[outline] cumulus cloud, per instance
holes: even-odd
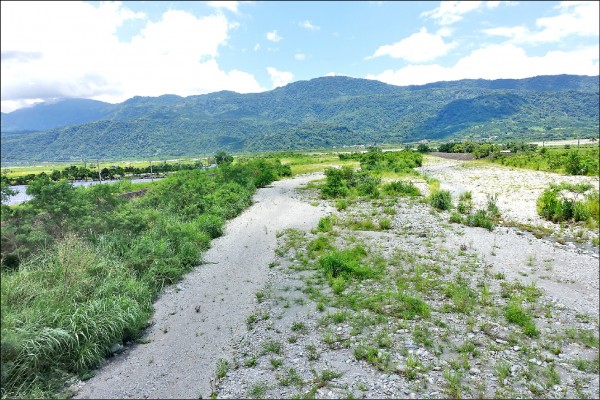
[[[272,30],[274,31],[269,32],[266,34],[266,38],[270,41],[274,42],[278,42],[283,39],[282,37],[278,35],[277,30]]]
[[[135,13],[119,3],[101,3],[97,6],[81,2],[1,2],[2,85],[2,110],[7,112],[17,107],[41,100],[68,97],[83,97],[112,102],[120,102],[135,95],[154,96],[170,93],[184,96],[226,89],[241,92],[254,92],[263,90],[251,74],[239,70],[223,71],[216,61],[220,47],[227,43],[232,26],[222,14],[197,17],[187,12],[173,9],[165,12],[158,21],[151,21],[144,13]],[[131,20],[143,20],[144,27],[127,42],[120,41],[116,34],[117,29]]]
[[[387,70],[379,74],[368,74],[365,78],[378,80],[388,83],[398,85],[415,85],[438,81],[449,81],[463,79],[494,79],[507,78],[518,79],[541,75],[570,74],[594,76],[598,74],[599,64],[599,49],[596,45],[577,50],[567,51],[550,51],[542,56],[530,56],[521,48],[512,43],[492,45],[478,49],[457,61],[455,65],[446,68],[438,64],[416,65],[409,65],[397,70]]]
[[[302,61],[306,59],[306,55],[304,53],[298,52],[296,54],[295,52],[294,58],[297,60]]]
[[[463,19],[463,15],[485,7],[491,9],[498,7],[501,2],[497,1],[441,1],[439,6],[433,10],[421,13],[421,17],[430,18],[435,20],[441,25],[451,25]]]
[[[393,58],[401,58],[410,62],[419,63],[433,60],[447,54],[450,50],[456,46],[455,42],[445,43],[441,35],[428,33],[426,28],[421,28],[420,31],[400,41],[393,44],[380,46],[370,58],[385,56],[389,56]]]
[[[274,88],[287,85],[289,83],[293,80],[293,73],[289,72],[280,71],[273,67],[267,67],[267,71],[269,74]]]
[[[309,20],[306,20],[299,23],[299,26],[308,30],[315,31],[317,31],[321,28],[318,26],[316,26],[312,24]]]
[[[563,2],[557,7],[559,14],[555,16],[540,18],[536,20],[535,29],[530,29],[524,26],[502,27],[492,28],[482,31],[488,35],[505,37],[515,43],[545,43],[558,42],[566,37],[571,36],[590,37],[599,36],[599,30],[600,22],[599,17],[600,11],[598,2]]]

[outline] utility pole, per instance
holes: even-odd
[[[101,171],[100,172],[99,160],[97,160],[97,166],[98,172],[100,183],[102,182]]]
[[[153,178],[152,165],[152,160],[150,160],[150,170],[151,178],[151,182],[153,182]]]

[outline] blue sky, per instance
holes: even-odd
[[[68,97],[90,98],[115,103],[137,95],[150,96],[173,94],[184,96],[227,90],[243,93],[265,91],[292,82],[330,75],[340,75],[378,80],[395,85],[423,84],[428,82],[469,78],[521,78],[539,75],[562,74],[599,75],[599,2],[446,1],[442,2],[263,2],[259,1],[187,2],[1,2],[1,78],[2,111],[7,112],[39,102]]]

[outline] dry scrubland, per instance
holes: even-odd
[[[456,195],[471,190],[476,206],[485,204],[488,194],[495,194],[505,225],[489,230],[448,223],[450,213],[435,211],[422,197],[385,197],[373,200],[351,200],[336,210],[336,202],[320,199],[318,184],[307,182],[324,178],[321,173],[279,182],[259,192],[256,204],[227,226],[224,238],[230,247],[217,243],[218,253],[207,254],[206,261],[223,262],[244,255],[237,246],[259,246],[270,250],[268,255],[248,257],[233,269],[206,263],[157,301],[154,322],[145,343],[129,347],[88,382],[75,385],[79,397],[138,397],[299,398],[600,398],[598,372],[598,295],[599,285],[598,246],[589,245],[599,232],[583,227],[570,229],[540,220],[535,211],[535,199],[551,181],[590,181],[598,188],[598,178],[574,177],[430,158],[420,170],[440,180],[441,186]],[[282,195],[309,206],[304,224],[279,223],[286,213],[264,213],[282,203]],[[219,348],[173,377],[174,364],[201,352],[198,336],[210,346],[211,338],[218,338]],[[550,235],[539,238],[522,229],[543,226]],[[417,176],[410,178],[427,196],[428,185]],[[247,241],[247,223],[260,225]],[[250,298],[254,305],[239,306],[236,297]],[[228,325],[209,319],[215,309]],[[187,387],[189,391],[168,395],[174,386]],[[201,299],[203,306],[196,310],[197,302],[184,299]],[[186,329],[177,324],[178,318],[186,321]],[[137,375],[149,377],[151,382],[140,381]],[[205,287],[210,281],[221,287]]]

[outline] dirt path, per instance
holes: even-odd
[[[241,215],[228,223],[224,236],[214,241],[211,248],[204,256],[205,263],[189,274],[177,285],[169,289],[156,301],[153,323],[144,337],[146,343],[129,346],[120,354],[113,358],[79,389],[76,398],[200,398],[208,398],[212,391],[210,380],[214,378],[216,364],[219,358],[227,358],[234,350],[236,338],[246,331],[246,319],[256,305],[255,293],[265,285],[276,245],[276,232],[289,228],[308,230],[316,225],[319,219],[327,210],[323,207],[315,207],[299,200],[293,189],[321,177],[315,174],[277,182],[272,187],[260,189],[254,197],[256,203]]]

